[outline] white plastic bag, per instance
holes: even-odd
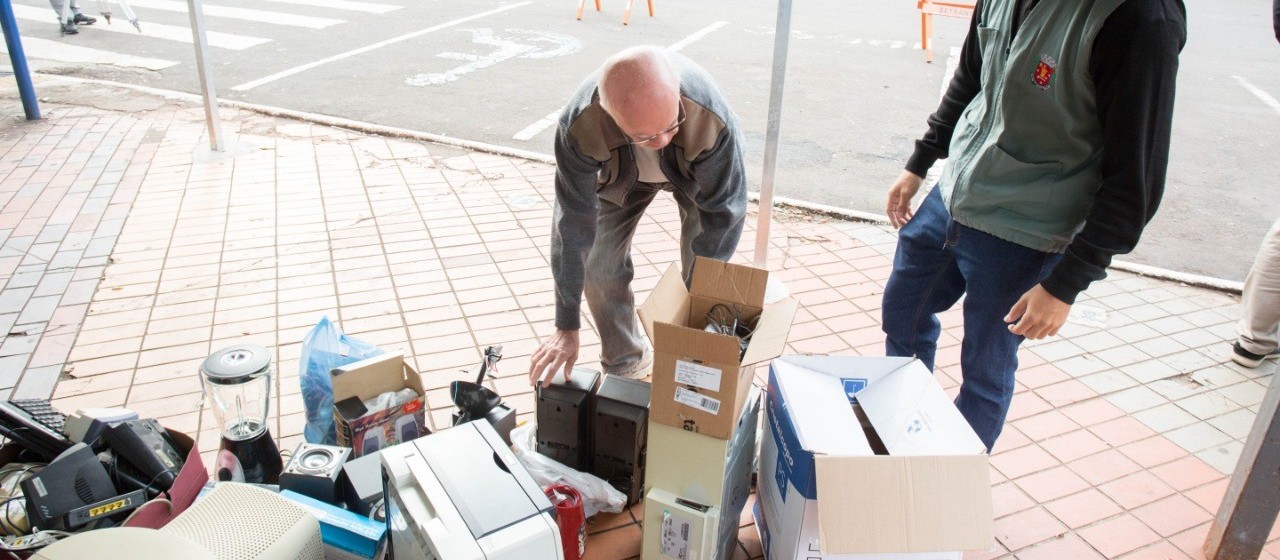
[[[599,512],[618,513],[626,506],[626,496],[599,477],[578,471],[537,452],[536,447],[536,424],[531,421],[515,428],[511,433],[511,440],[516,455],[538,484],[544,488],[555,483],[564,483],[574,488],[582,495],[585,517],[590,517]]]

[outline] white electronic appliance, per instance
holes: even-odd
[[[680,560],[710,560],[717,556],[718,529],[721,513],[719,508],[693,502],[677,496],[671,492],[658,488],[649,490],[645,500],[645,518],[641,560],[658,560],[670,558]],[[732,557],[732,553],[719,555],[726,558]]]
[[[387,522],[389,535],[388,560],[565,560],[552,504],[488,422],[469,422],[418,439],[382,450],[381,459],[384,472]]]
[[[42,549],[33,556],[34,560],[324,560],[324,550],[318,521],[303,509],[275,493],[245,484],[222,483],[160,530],[122,527],[99,529],[75,534]]]

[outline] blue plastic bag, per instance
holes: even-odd
[[[340,328],[324,316],[303,340],[300,368],[301,391],[306,410],[306,423],[304,429],[304,438],[308,443],[336,445],[336,438],[333,416],[333,393],[330,372],[335,368],[381,354],[383,351],[372,344],[344,335]]]

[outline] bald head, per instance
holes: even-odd
[[[602,106],[614,119],[622,130],[633,139],[641,139],[656,135],[667,136],[648,143],[642,147],[659,148],[670,141],[669,134],[663,134],[677,121],[679,110],[679,78],[665,48],[651,46],[640,46],[627,49],[609,58],[601,68],[599,90]]]

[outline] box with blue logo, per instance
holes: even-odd
[[[754,513],[768,560],[960,560],[962,550],[986,550],[993,544],[994,526],[987,456],[982,443],[927,368],[914,359],[831,356],[785,356],[772,361],[764,414],[757,502]],[[855,411],[855,400],[884,447],[876,454]]]
[[[289,490],[284,490],[280,494],[304,509],[319,521],[326,560],[370,560],[382,558],[384,539],[387,527],[385,522],[378,522],[371,519]]]

